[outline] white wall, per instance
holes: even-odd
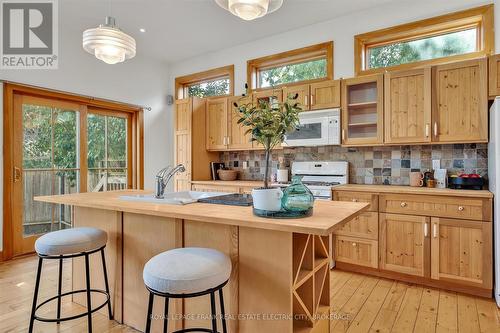
[[[81,31],[70,30],[70,24],[66,24],[60,31],[59,70],[6,70],[0,71],[0,79],[70,92],[151,107],[152,111],[145,111],[144,117],[145,147],[145,188],[153,188],[153,176],[157,170],[171,162],[173,154],[173,144],[168,144],[172,137],[168,132],[168,124],[169,120],[166,99],[168,87],[167,72],[168,68],[166,64],[141,57],[139,44],[137,57],[124,63],[115,65],[107,65],[92,56],[84,52],[81,46]],[[0,219],[0,251],[2,247],[2,240],[1,233],[3,226]],[[3,138],[0,131],[0,140]],[[0,89],[0,97],[3,95]]]
[[[255,58],[332,40],[334,41],[334,78],[352,77],[354,73],[354,36],[358,34],[426,18],[432,17],[489,3],[493,1],[465,0],[446,0],[442,1],[430,0],[401,0],[374,8],[305,27],[215,52],[179,62],[171,64],[169,72],[170,76],[169,82],[173,82],[175,77],[231,64],[235,64],[235,94],[243,93],[246,80],[246,61]],[[495,10],[497,23],[500,19],[500,0],[493,0],[498,4]],[[496,48],[500,50],[500,33],[496,34]]]

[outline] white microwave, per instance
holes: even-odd
[[[340,109],[328,109],[317,111],[304,111],[299,114],[300,124],[297,130],[286,135],[283,145],[292,147],[299,146],[311,146],[334,145],[340,145]]]

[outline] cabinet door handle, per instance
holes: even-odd
[[[308,106],[308,95],[305,95],[304,98],[304,105],[307,106]]]
[[[424,237],[427,238],[428,236],[428,224],[426,223],[424,223]]]
[[[344,142],[345,138],[345,131],[346,130],[342,129],[342,139]]]
[[[352,244],[353,248],[354,247],[357,245],[354,241]]]
[[[437,224],[433,224],[433,238],[436,238],[438,233],[437,227],[439,226]]]
[[[437,137],[438,135],[438,126],[437,122],[434,122],[434,136]]]
[[[311,106],[315,104],[315,98],[314,94],[311,94],[310,96],[311,102]]]
[[[358,199],[354,198],[353,200],[352,198],[352,202],[358,202]]]
[[[228,135],[227,140],[227,141],[226,145],[230,145],[230,138]]]
[[[458,209],[460,211],[464,211],[465,207],[463,206],[459,206]]]
[[[429,132],[430,126],[431,125],[427,124],[425,126],[425,137],[429,137]]]
[[[407,203],[405,202],[401,202],[400,206],[403,208],[405,208],[407,205]]]

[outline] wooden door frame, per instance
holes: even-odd
[[[3,127],[4,131],[3,136],[3,181],[3,249],[0,253],[0,261],[8,260],[13,258],[14,249],[12,236],[14,231],[13,224],[13,214],[14,210],[13,193],[13,184],[14,152],[13,145],[15,137],[14,130],[14,96],[18,94],[65,102],[75,103],[80,105],[80,118],[86,113],[88,107],[111,110],[122,113],[126,112],[131,114],[132,146],[131,163],[132,183],[130,187],[144,189],[144,121],[143,108],[139,106],[85,96],[26,85],[8,82],[4,82],[3,87]],[[83,124],[80,120],[80,132],[81,132]],[[80,137],[81,144],[84,138]]]

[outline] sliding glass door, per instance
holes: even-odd
[[[13,207],[12,221],[13,237],[13,256],[32,252],[35,240],[41,235],[47,232],[72,227],[72,212],[70,206],[48,204],[35,201],[33,197],[40,196],[75,193],[89,191],[99,191],[120,190],[131,188],[132,180],[131,170],[132,160],[132,114],[88,107],[55,99],[33,97],[26,95],[14,95],[14,106],[13,119],[14,131],[13,150],[14,180],[12,197]]]

